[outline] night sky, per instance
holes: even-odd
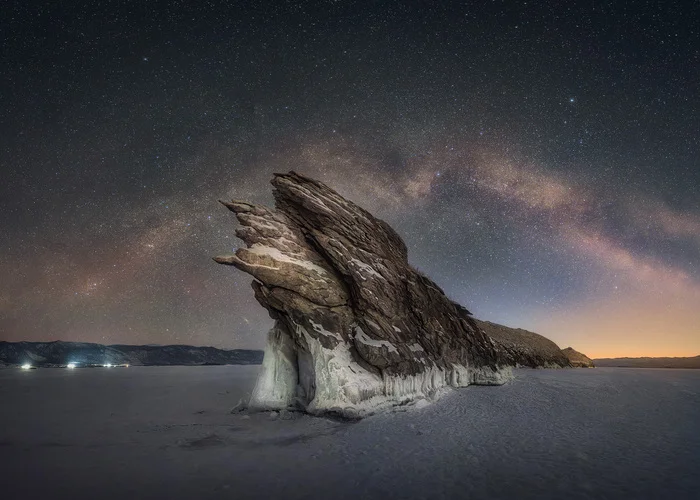
[[[215,200],[227,197],[271,204],[271,174],[292,169],[321,180],[392,225],[408,244],[410,261],[478,317],[543,333],[563,347],[571,345],[591,356],[700,355],[700,8],[698,2],[468,2],[297,2],[88,2],[25,2],[4,1],[0,13],[0,225],[0,340],[75,340],[108,343],[181,343],[260,349],[271,321],[254,299],[248,274],[213,263],[210,257],[236,249],[235,217]]]

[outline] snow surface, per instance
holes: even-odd
[[[516,379],[501,387],[472,386],[450,392],[434,404],[376,415],[354,423],[287,413],[229,414],[229,409],[252,391],[260,366],[206,366],[202,367],[133,367],[122,369],[40,369],[36,370],[0,369],[0,455],[3,499],[48,498],[99,499],[302,499],[438,499],[459,498],[482,499],[696,499],[700,486],[700,370],[659,370],[603,368],[572,370],[516,370]]]

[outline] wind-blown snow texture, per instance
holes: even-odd
[[[171,500],[198,499],[423,499],[634,499],[696,499],[700,486],[700,432],[700,371],[598,368],[594,370],[516,370],[516,379],[496,390],[474,386],[453,392],[424,409],[384,413],[353,423],[282,413],[273,421],[267,412],[248,416],[230,413],[230,403],[250,394],[260,366],[208,366],[204,367],[141,367],[118,370],[0,369],[0,461],[3,465],[0,497],[10,499],[40,498],[105,499],[167,498]]]
[[[406,245],[391,227],[321,183],[292,172],[273,177],[275,209],[238,201],[221,202],[235,213],[241,225],[236,234],[248,247],[214,259],[219,263],[233,265],[253,276],[255,296],[277,322],[269,334],[262,373],[250,403],[251,407],[262,409],[279,409],[297,406],[315,414],[329,412],[350,416],[360,416],[418,399],[433,400],[448,387],[460,387],[472,384],[502,384],[510,377],[510,370],[495,343],[477,327],[467,310],[448,299],[436,284],[413,269],[408,263]]]

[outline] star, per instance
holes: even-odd
[[[623,51],[614,28],[630,21],[624,4],[606,6],[606,23],[590,13],[590,1],[548,16],[535,6],[504,2],[496,8],[517,30],[494,30],[475,2],[453,2],[445,12],[407,1],[395,9],[341,2],[331,12],[278,1],[270,16],[262,16],[254,6],[199,2],[196,17],[190,10],[153,8],[153,16],[136,17],[130,6],[115,2],[54,21],[62,25],[61,37],[28,36],[38,29],[32,8],[15,10],[3,38],[14,41],[3,50],[0,92],[3,96],[0,201],[0,340],[76,340],[168,344],[178,337],[193,344],[261,348],[271,320],[251,295],[248,279],[213,264],[209,257],[235,246],[236,222],[216,199],[235,199],[275,206],[268,182],[273,173],[295,169],[325,183],[389,224],[406,242],[409,261],[480,318],[530,329],[594,356],[612,354],[610,346],[632,344],[647,353],[700,354],[699,317],[700,179],[697,121],[700,93],[688,93],[689,62],[698,59],[692,11],[683,5],[674,10],[672,45],[652,3],[635,10],[636,29],[626,33]],[[663,340],[649,325],[669,325]],[[578,30],[582,19],[595,24],[591,30]],[[90,37],[74,36],[90,25]]]

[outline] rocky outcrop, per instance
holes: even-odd
[[[518,367],[545,368],[562,368],[572,366],[568,358],[554,342],[539,334],[518,328],[513,328],[486,321],[475,320],[476,324],[496,343],[503,356],[509,364]]]
[[[424,398],[432,399],[445,388],[479,384],[502,384],[510,374],[493,341],[480,330],[467,310],[447,298],[438,285],[408,265],[406,246],[397,233],[388,225],[318,181],[291,172],[273,177],[275,209],[240,201],[221,202],[235,213],[240,224],[235,234],[247,245],[233,254],[216,257],[216,262],[234,266],[252,275],[255,296],[276,322],[269,334],[262,369],[249,406],[260,409],[277,409],[297,406],[311,413],[333,412],[349,416],[363,415],[386,407]]]
[[[570,347],[565,348],[561,352],[567,357],[572,367],[591,368],[595,366],[592,360],[585,355],[577,351]]]

